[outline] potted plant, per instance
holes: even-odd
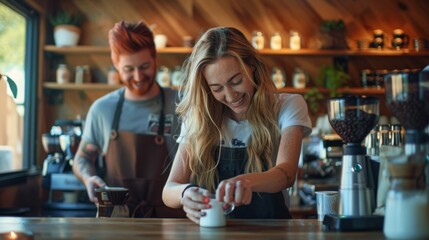
[[[345,86],[351,78],[349,74],[344,71],[340,66],[336,65],[326,65],[328,66],[323,66],[320,70],[319,75],[316,79],[316,84],[320,87],[324,87],[328,89],[329,91],[329,97],[336,97],[339,95],[338,92],[338,88]]]
[[[8,85],[11,91],[14,98],[18,97],[17,96],[17,86],[16,84],[12,79],[5,75],[0,73],[0,82],[2,79],[6,79]]]
[[[334,19],[335,20],[323,20],[320,27],[322,39],[321,40],[322,44],[321,48],[324,49],[348,49],[348,47],[345,35],[345,24],[343,20],[339,19],[338,20]]]
[[[80,27],[83,19],[82,14],[78,12],[74,13],[61,10],[52,15],[49,18],[50,22],[54,28],[54,37],[55,45],[59,47],[66,46],[76,46],[78,43],[80,37],[81,31]]]
[[[324,95],[321,93],[317,87],[314,87],[309,90],[303,95],[304,98],[308,104],[309,109],[312,114],[318,114],[319,110],[320,104],[324,99]]]

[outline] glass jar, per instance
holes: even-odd
[[[70,81],[70,72],[66,64],[59,64],[56,71],[56,79],[57,83],[62,84],[71,82]]]
[[[271,77],[277,89],[279,89],[285,87],[286,82],[285,75],[284,71],[278,67],[274,67],[272,71]]]
[[[263,33],[259,31],[255,31],[254,33],[253,31],[252,42],[251,40],[252,45],[255,49],[260,50],[264,48],[265,40]]]
[[[296,88],[301,89],[306,87],[307,77],[306,73],[301,69],[299,68],[295,68],[293,76],[293,84],[294,88]]]
[[[183,83],[183,73],[180,66],[175,66],[175,67],[171,75],[171,85],[174,87],[180,87]]]
[[[399,162],[394,160],[388,163],[388,167],[391,178],[391,182],[386,201],[386,206],[383,231],[385,236],[390,239],[429,239],[429,195],[427,191],[417,188],[417,181],[422,175],[424,167],[424,159],[418,162],[402,156],[403,161]]]
[[[294,31],[291,31],[290,34],[290,39],[289,43],[290,45],[290,49],[294,50],[298,50],[301,49],[301,38],[298,32]]]
[[[170,75],[170,71],[167,67],[163,66],[161,66],[158,71],[157,74],[157,80],[158,84],[162,87],[170,87],[171,82]]]
[[[280,50],[282,47],[282,39],[281,35],[277,32],[276,32],[271,36],[270,43],[270,48],[274,50]]]
[[[110,85],[116,85],[120,83],[120,77],[118,72],[114,66],[110,66],[108,70],[107,79],[107,83]]]

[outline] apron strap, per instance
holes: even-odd
[[[117,132],[119,127],[119,123],[123,105],[123,104],[125,100],[124,94],[125,96],[125,88],[123,88],[119,94],[120,94],[120,96],[118,102],[116,106],[114,117],[112,124],[111,131],[111,139],[116,139],[118,135]],[[155,139],[155,142],[160,145],[164,143],[164,139],[163,134],[164,136],[165,118],[164,114],[165,102],[165,96],[163,88],[158,85],[158,83],[156,83],[158,86],[160,90],[161,98],[161,109],[159,119],[159,125],[157,135]]]
[[[120,94],[120,96],[118,102],[116,106],[114,117],[112,124],[111,131],[111,139],[116,139],[118,135],[117,133],[119,125],[119,121],[122,110],[122,107],[124,102],[125,96],[124,98],[125,92],[125,88],[126,87],[122,88],[119,94]]]

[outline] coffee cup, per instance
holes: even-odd
[[[105,186],[107,187],[100,188],[96,188],[95,191],[99,204],[102,205],[108,206],[115,205],[122,205],[126,202],[128,197],[129,191],[127,188],[119,187],[111,187]]]
[[[201,211],[203,216],[200,219],[200,226],[203,227],[221,227],[226,226],[226,218],[225,216],[233,211],[235,207],[232,203],[229,207],[225,209],[226,204],[215,199],[216,198],[211,198],[209,203],[211,207],[212,208],[206,209],[202,209]]]
[[[322,222],[326,214],[330,214],[333,215],[337,214],[338,210],[337,211],[338,205],[338,191],[320,191],[316,192],[316,200],[317,208],[318,220]]]

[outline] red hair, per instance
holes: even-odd
[[[118,59],[120,54],[129,54],[137,52],[147,48],[150,50],[152,57],[156,58],[156,50],[154,42],[153,34],[151,30],[142,20],[137,23],[129,23],[122,21],[120,21],[110,30],[108,35],[109,43],[111,51],[111,58],[114,64],[118,63]]]

